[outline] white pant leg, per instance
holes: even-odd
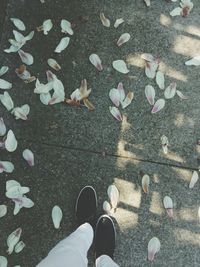
[[[104,255],[100,256],[100,257],[96,259],[96,267],[118,267],[120,266],[116,264],[112,259],[113,258],[111,258],[107,255]]]
[[[66,238],[58,243],[49,253],[48,256],[36,267],[87,267],[88,261],[87,257],[87,253],[92,243],[94,235],[93,229],[89,223],[82,224],[79,228]]]

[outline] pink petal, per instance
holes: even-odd
[[[164,95],[166,99],[170,99],[174,97],[176,93],[176,82],[172,82],[166,89],[165,88]]]
[[[157,70],[159,63],[158,65],[158,61],[153,61],[149,62],[146,62],[145,73],[147,77],[152,79],[155,78],[156,74],[156,70]]]
[[[120,82],[118,85],[117,90],[119,91],[120,95],[120,102],[124,101],[125,97],[125,93],[124,88],[122,83]]]
[[[113,88],[113,89],[110,90],[109,95],[110,98],[113,103],[116,107],[119,107],[120,103],[120,94],[118,90]]]
[[[90,62],[100,71],[104,70],[103,69],[101,61],[98,55],[96,54],[91,54],[89,58]]]
[[[151,112],[153,114],[158,112],[162,109],[164,108],[165,104],[165,100],[164,99],[161,99],[157,100]]]
[[[182,94],[184,93],[180,92],[182,91],[176,90],[176,93],[181,99],[186,100],[189,98],[190,97],[188,97]]]
[[[34,166],[34,155],[32,151],[28,149],[25,149],[23,152],[23,157],[31,167]]]
[[[110,107],[110,112],[118,121],[122,121],[122,118],[121,113],[120,113],[118,108],[114,107]]]
[[[125,43],[129,41],[130,39],[130,34],[129,33],[126,33],[122,34],[117,42],[117,46],[120,46]]]
[[[155,100],[155,90],[151,85],[147,85],[145,88],[145,94],[148,101],[150,105],[154,105],[155,101],[154,98]]]

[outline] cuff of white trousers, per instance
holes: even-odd
[[[112,259],[113,258],[111,258],[107,255],[102,255],[96,259],[96,267],[118,267],[120,266],[116,264]]]

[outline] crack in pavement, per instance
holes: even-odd
[[[163,166],[173,167],[177,168],[190,170],[193,171],[199,171],[199,169],[197,168],[192,167],[188,166],[182,166],[170,163],[161,162],[147,159],[143,159],[135,157],[131,157],[119,155],[112,153],[107,152],[102,150],[103,151],[97,151],[88,149],[73,147],[63,145],[55,144],[51,144],[43,142],[36,142],[35,140],[31,140],[18,138],[19,141],[34,143],[36,143],[40,145],[44,145],[46,146],[59,148],[71,150],[84,152],[91,153],[99,155],[101,155],[104,157],[108,156],[113,157],[119,158],[137,160],[135,161],[143,162],[160,165]]]

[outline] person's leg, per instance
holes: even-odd
[[[116,236],[114,224],[112,220],[109,216],[105,215],[102,215],[99,219],[96,226],[95,235],[95,242],[96,262],[96,267],[119,267],[113,260],[114,251],[115,247],[115,236]]]
[[[97,201],[97,197],[94,188],[90,186],[85,186],[81,191],[78,196],[76,203],[76,215],[78,223],[81,226],[69,236],[60,242],[50,251],[48,255],[37,267],[64,267],[68,266],[72,267],[86,267],[88,263],[87,257],[87,253],[91,245],[93,240],[94,232],[92,227],[94,223],[96,217]]]

